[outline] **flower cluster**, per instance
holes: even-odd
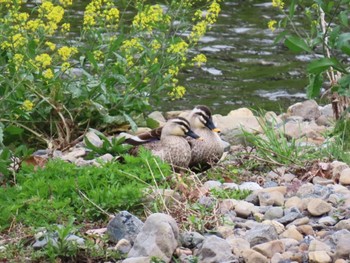
[[[275,7],[280,8],[278,9],[283,9],[283,8],[285,4],[283,1],[284,0],[272,0],[272,6]]]
[[[63,61],[67,61],[70,57],[77,53],[78,53],[78,51],[76,47],[72,47],[64,46],[58,49],[58,53]]]
[[[165,23],[170,23],[170,17],[167,15],[163,14],[163,10],[160,5],[156,4],[158,5],[147,6],[145,7],[145,11],[138,13],[134,18],[133,23],[134,27],[135,27],[142,30],[146,29],[148,32],[152,31],[155,25],[156,25],[160,22]]]
[[[201,65],[206,63],[207,61],[207,59],[205,55],[204,54],[200,54],[196,56],[192,59],[192,62],[199,67],[201,67]]]
[[[274,26],[278,23],[277,22],[276,20],[270,20],[268,23],[268,27],[273,33],[275,31],[276,27]]]
[[[115,7],[112,0],[92,0],[85,8],[83,25],[85,30],[87,30],[93,27],[101,26],[102,27],[107,24],[107,28],[116,29],[119,22],[120,14],[119,10]]]

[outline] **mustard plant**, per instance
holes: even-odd
[[[135,129],[139,117],[156,105],[161,98],[177,99],[184,96],[186,89],[176,78],[182,68],[189,66],[199,66],[206,62],[206,57],[202,54],[195,54],[190,51],[216,20],[220,11],[219,0],[194,0],[167,1],[165,5],[152,4],[147,1],[129,1],[126,8],[123,4],[110,0],[92,0],[87,4],[79,25],[81,33],[73,39],[68,38],[71,28],[67,14],[74,1],[70,0],[45,0],[38,4],[31,10],[26,11],[22,0],[2,0],[0,4],[0,86],[0,109],[2,113],[0,120],[0,137],[4,132],[4,144],[18,142],[45,145],[49,148],[65,148],[90,127],[101,129],[110,125],[130,124]],[[6,138],[15,136],[16,140]]]

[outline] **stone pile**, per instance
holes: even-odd
[[[149,216],[140,230],[135,231],[135,227],[131,228],[132,236],[121,226],[126,235],[115,238],[113,231],[109,231],[112,240],[116,241],[117,245],[114,249],[125,246],[126,239],[130,245],[127,258],[122,263],[151,262],[152,257],[168,262],[173,262],[171,258],[177,258],[178,262],[192,262],[196,259],[203,263],[226,262],[313,262],[317,263],[330,262],[347,262],[350,258],[350,181],[344,180],[340,184],[327,182],[326,184],[300,182],[298,178],[289,174],[280,178],[280,185],[271,187],[262,187],[250,181],[250,189],[255,189],[245,200],[225,199],[218,202],[219,212],[218,216],[225,218],[224,223],[210,233],[186,232],[180,232],[174,219],[169,215],[157,213]],[[350,178],[349,168],[347,164],[335,161],[329,165],[334,177]],[[227,185],[216,182],[208,182],[205,187],[228,189]],[[243,190],[246,184],[236,185]],[[115,220],[120,220],[118,214],[109,225]]]

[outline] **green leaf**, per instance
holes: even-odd
[[[16,126],[11,125],[11,126],[6,127],[4,130],[4,132],[8,133],[12,135],[18,135],[23,133],[24,131],[25,130],[21,128]]]
[[[306,51],[307,52],[312,53],[312,51],[308,45],[306,44],[304,40],[299,37],[295,36],[288,36],[285,41],[284,43],[291,51],[296,52]]]
[[[291,0],[291,2],[289,8],[289,15],[290,19],[292,19],[294,15],[295,9],[295,0]]]
[[[319,96],[323,81],[322,75],[321,74],[317,74],[315,75],[313,74],[309,76],[309,84],[307,87],[307,94],[308,98],[314,98],[318,96]]]
[[[124,112],[123,115],[127,121],[128,121],[131,126],[132,131],[136,131],[137,129],[137,125],[134,121],[129,115]]]
[[[343,72],[343,71],[338,61],[334,58],[322,58],[318,60],[316,60],[311,62],[307,67],[308,72],[314,74],[319,74],[331,67],[340,71]]]
[[[342,50],[345,54],[350,55],[350,33],[344,33],[340,35],[338,39],[338,48]]]
[[[276,37],[274,41],[274,44],[276,44],[280,42],[288,33],[287,31],[282,31],[284,32],[279,33]]]
[[[348,22],[348,11],[341,11],[339,15],[339,18],[343,26],[348,27],[349,23]]]
[[[92,65],[95,70],[98,69],[98,65],[96,60],[92,52],[87,52],[87,57],[89,61]]]

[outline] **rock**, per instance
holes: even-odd
[[[91,129],[85,134],[84,141],[85,146],[86,144],[86,139],[94,146],[99,148],[103,145],[103,141],[100,138],[96,133],[100,133],[99,132],[93,129]]]
[[[124,239],[120,239],[122,240],[119,240],[115,247],[114,248],[114,249],[122,254],[127,254],[131,250],[132,246],[129,240]]]
[[[107,153],[108,154],[105,154],[97,158],[97,161],[100,161],[104,163],[113,161],[114,159],[114,158],[111,154]]]
[[[334,119],[333,108],[331,104],[328,104],[324,106],[319,106],[320,112],[321,112],[321,116],[323,116]]]
[[[345,229],[350,231],[350,219],[345,219],[347,220],[342,220],[335,225],[335,228],[338,230]]]
[[[128,255],[128,258],[147,257],[157,257],[162,260],[166,262],[170,262],[173,254],[178,245],[179,234],[179,230],[177,225],[175,221],[171,216],[164,214],[156,213],[149,216],[146,220],[140,232],[135,239],[134,244]]]
[[[244,141],[242,137],[242,129],[247,131],[254,132],[261,129],[259,123],[257,119],[252,112],[252,111],[246,108],[242,108],[235,110],[231,111],[227,116],[223,116],[218,114],[213,115],[213,120],[221,130],[221,135],[223,139],[233,145],[238,144],[242,144]]]
[[[82,157],[86,155],[86,150],[83,148],[74,148],[69,152],[65,152],[61,158],[62,160],[67,161],[73,163],[80,157]]]
[[[301,225],[308,224],[310,221],[309,217],[303,217],[299,218],[295,220],[290,224],[292,225],[299,226]]]
[[[107,228],[107,232],[110,238],[110,240],[117,243],[119,240],[124,239],[128,240],[132,245],[136,237],[141,230],[141,229],[144,225],[144,223],[136,217],[126,211],[121,211],[108,223]]]
[[[295,226],[291,226],[285,230],[280,236],[282,238],[289,238],[294,239],[300,242],[301,241],[303,240],[303,235],[297,230]]]
[[[339,237],[337,242],[336,245],[335,258],[338,259],[338,258],[349,259],[350,255],[350,251],[349,247],[350,241],[350,234],[344,234]]]
[[[241,257],[244,250],[250,249],[250,245],[249,242],[242,238],[238,238],[233,236],[231,236],[226,239],[226,240],[230,246],[234,254],[235,255]]]
[[[210,196],[201,196],[198,201],[198,204],[203,206],[207,208],[213,207],[216,203],[217,201],[214,197]]]
[[[303,199],[310,198],[320,198],[324,200],[328,200],[327,199],[330,195],[334,193],[334,191],[331,187],[320,185],[314,185],[310,183],[308,183],[303,185],[298,189],[297,196]]]
[[[277,186],[275,187],[271,187],[262,189],[258,192],[267,192],[265,193],[279,192],[284,196],[287,192],[287,187],[285,186]]]
[[[285,252],[285,247],[283,242],[279,240],[275,240],[268,242],[257,245],[251,248],[254,250],[260,253],[268,258],[272,258],[272,256],[276,253],[281,253]]]
[[[258,184],[254,182],[245,182],[239,185],[239,187],[240,190],[246,190],[253,191],[262,189],[262,187]]]
[[[312,226],[308,225],[299,225],[301,226],[297,226],[297,230],[302,234],[306,236],[314,236],[315,234],[314,230],[313,230]]]
[[[248,249],[244,251],[243,250],[242,257],[244,258],[244,262],[247,263],[267,263],[270,261],[265,256],[258,252],[252,249]]]
[[[207,263],[226,262],[230,262],[236,259],[231,252],[231,248],[227,241],[218,237],[214,235],[210,235],[212,236],[207,237],[202,244],[201,248],[194,255],[198,257],[200,263]]]
[[[219,190],[221,188],[222,184],[221,182],[212,180],[208,180],[210,181],[206,181],[204,184],[204,188],[205,187],[210,190],[213,189]]]
[[[148,118],[152,119],[153,121],[157,122],[158,126],[158,127],[164,125],[166,122],[166,120],[163,115],[160,111],[155,111],[151,113],[148,116]],[[157,128],[155,127],[149,127],[152,128]]]
[[[230,211],[234,210],[235,206],[238,204],[238,200],[234,199],[223,199],[219,204],[219,213],[221,214],[225,214],[229,212]]]
[[[256,226],[246,232],[245,239],[249,242],[251,246],[254,246],[263,243],[278,239],[278,235],[273,225],[261,224],[258,226]]]
[[[284,203],[284,197],[282,193],[278,191],[274,191],[272,192],[262,192],[258,193],[258,195],[259,201],[261,206],[267,206],[271,205],[282,206]]]
[[[239,187],[239,185],[235,183],[223,183],[221,187],[222,189],[227,190],[227,189],[232,190],[237,190]]]
[[[350,168],[345,168],[340,174],[339,183],[343,185],[350,185]]]
[[[308,101],[300,102],[290,106],[287,110],[287,114],[291,116],[299,116],[303,118],[305,120],[314,120],[320,117],[321,116],[321,112],[318,105],[316,101],[312,100],[306,100]]]
[[[334,161],[331,163],[333,178],[335,178],[339,177],[341,173],[344,169],[349,168],[349,167],[346,163],[338,161]]]
[[[197,232],[185,232],[180,234],[180,240],[181,244],[183,247],[192,249],[198,247],[204,240],[205,239],[204,236],[203,236]]]
[[[284,230],[285,232],[285,228],[284,225],[274,220],[266,220],[261,223],[263,224],[272,225],[275,229],[277,234],[281,234]]]
[[[297,247],[299,245],[299,241],[296,240],[291,238],[281,238],[280,241],[283,242],[286,251],[292,249],[290,248]]]
[[[301,211],[304,210],[303,203],[301,199],[297,196],[294,196],[286,200],[285,205],[286,208],[290,208],[294,207]]]
[[[167,120],[173,118],[177,117],[181,115],[184,117],[188,115],[191,111],[192,110],[189,110],[185,111],[169,111],[164,114],[164,115]]]
[[[234,234],[234,230],[233,226],[229,226],[225,225],[223,226],[218,226],[216,229],[216,231],[217,235],[225,239],[229,236]]]
[[[270,208],[265,212],[264,219],[268,219],[270,220],[283,217],[283,209],[280,207],[272,207]]]
[[[325,216],[321,218],[318,221],[319,224],[326,226],[332,226],[336,224],[337,222],[337,221],[334,217],[330,216]]]
[[[254,205],[245,201],[239,201],[235,207],[235,211],[239,217],[246,218],[250,215],[251,215],[253,211],[252,210],[254,207]]]
[[[309,261],[311,263],[325,263],[332,262],[332,261],[331,257],[326,253],[328,252],[322,251],[313,251],[315,252],[310,252],[308,253]]]
[[[152,263],[151,260],[151,258],[149,257],[136,257],[132,258],[128,258],[122,261],[122,263]]]
[[[313,216],[320,216],[327,213],[331,210],[332,206],[326,202],[321,199],[317,198],[312,198],[314,199],[311,199],[307,206],[307,209],[309,213]]]
[[[289,209],[286,209],[284,212],[285,215],[277,220],[279,223],[283,224],[287,224],[301,217],[302,215],[299,210],[298,208],[293,207]]]
[[[328,245],[318,240],[315,239],[311,241],[309,247],[308,251],[311,252],[320,251],[331,252],[331,247]]]

